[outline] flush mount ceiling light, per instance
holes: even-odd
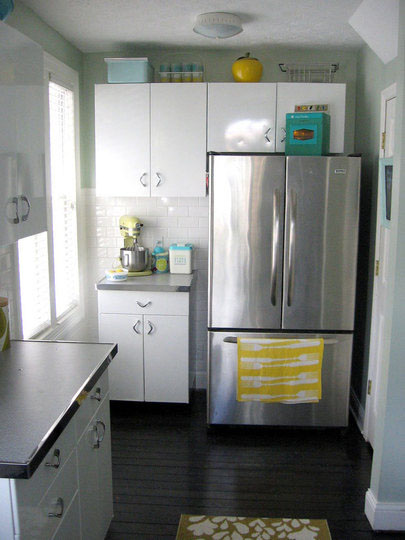
[[[238,34],[243,31],[240,18],[234,14],[219,12],[212,12],[210,13],[201,14],[197,16],[196,23],[193,29],[195,32],[206,37],[224,39]]]

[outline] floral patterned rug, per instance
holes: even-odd
[[[176,540],[274,540],[278,539],[289,540],[332,540],[326,520],[322,520],[283,518],[264,518],[194,515],[181,515]]]

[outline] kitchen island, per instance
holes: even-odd
[[[19,538],[104,538],[112,516],[112,491],[108,379],[107,367],[117,352],[117,345],[111,344],[34,341],[12,341],[10,349],[0,353],[0,515],[0,537],[4,539]]]

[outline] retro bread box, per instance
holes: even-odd
[[[307,113],[300,112],[296,113],[286,113],[286,134],[285,155],[328,155],[330,144],[330,115],[324,112],[313,112]]]

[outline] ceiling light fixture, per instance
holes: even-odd
[[[236,15],[228,13],[218,12],[213,12],[209,13],[201,14],[197,16],[196,23],[193,29],[195,32],[206,37],[224,39],[238,34],[243,31],[240,18]]]

